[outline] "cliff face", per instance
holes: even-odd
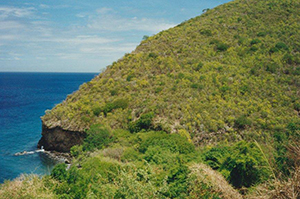
[[[81,144],[86,136],[86,133],[77,131],[71,131],[65,130],[60,127],[49,128],[44,123],[42,126],[42,137],[39,141],[38,144],[38,148],[40,148],[43,146],[44,149],[48,151],[67,152],[69,152],[71,147],[75,145]]]

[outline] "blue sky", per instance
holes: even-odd
[[[175,26],[184,21],[201,14],[203,9],[211,8],[224,3],[229,2],[229,0],[211,0],[207,1],[203,0],[154,0],[150,1],[138,0],[126,0],[122,1],[110,0],[86,0],[82,1],[74,0],[0,0],[0,71],[61,72],[99,72],[108,65],[120,58],[126,53],[132,52],[140,42],[144,35],[151,35]]]

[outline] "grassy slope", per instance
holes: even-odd
[[[234,140],[255,135],[257,139],[264,139],[264,131],[284,130],[287,124],[299,121],[299,115],[300,103],[299,99],[300,73],[300,35],[299,14],[300,4],[299,0],[269,1],[255,0],[247,1],[239,0],[220,6],[200,16],[187,21],[170,30],[164,31],[142,42],[135,51],[115,62],[96,78],[80,87],[79,91],[75,92],[43,117],[45,124],[50,127],[59,126],[69,130],[83,130],[95,123],[107,124],[114,128],[128,128],[128,124],[140,117],[144,113],[154,111],[153,128],[162,129],[168,132],[175,132],[179,129],[185,129],[190,133],[195,143],[206,141],[215,141],[220,138]],[[113,102],[118,99],[127,100],[129,104],[127,108],[117,108],[110,111],[106,115],[102,112],[109,103]]]

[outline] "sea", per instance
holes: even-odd
[[[40,117],[45,114],[45,110],[53,108],[57,104],[63,101],[68,95],[77,90],[82,83],[90,81],[97,73],[38,73],[4,72],[0,72],[0,184],[7,180],[11,180],[23,174],[36,174],[40,175],[49,174],[52,168],[57,162],[49,157],[44,153],[36,152],[38,142],[41,137],[41,121]],[[30,154],[16,156],[15,154],[24,151],[30,152]]]

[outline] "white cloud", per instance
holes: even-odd
[[[3,19],[10,17],[16,17],[20,18],[29,17],[33,15],[33,11],[35,10],[33,7],[25,8],[6,7],[0,7],[0,18]]]
[[[3,34],[2,36],[0,33],[0,42],[1,40],[5,41],[9,40],[12,41],[10,40],[15,40],[19,39],[19,37],[15,35],[7,35]]]
[[[135,18],[124,18],[114,15],[103,15],[94,19],[88,24],[88,28],[100,30],[111,31],[128,31],[132,30],[147,31],[154,33],[156,33],[160,31],[168,29],[175,26],[175,24],[169,23],[164,20],[159,20],[155,19],[141,18],[133,17]]]
[[[127,31],[135,30],[142,31],[147,31],[152,33],[156,33],[170,28],[175,26],[176,24],[171,23],[166,21],[163,19],[140,18],[136,17],[131,18],[127,17],[122,17],[116,14],[117,13],[113,9],[104,7],[96,10],[96,16],[95,14],[91,14],[89,15],[89,19],[90,19],[87,25],[88,28],[96,30],[105,31],[110,31],[114,32]]]
[[[40,4],[39,7],[43,9],[49,9],[51,7],[48,5],[44,4]]]
[[[36,42],[49,42],[62,43],[71,45],[88,44],[103,44],[115,42],[120,40],[115,39],[111,39],[95,36],[85,35],[82,35],[71,38],[61,37],[53,37],[35,38],[29,39],[29,41]]]
[[[100,55],[106,54],[123,53],[128,53],[134,50],[137,44],[133,43],[130,43],[126,44],[111,46],[96,46],[94,47],[88,46],[80,48],[80,50],[82,53],[95,54],[102,54]]]
[[[105,7],[98,9],[95,11],[100,14],[106,14],[113,11],[113,9]]]
[[[72,53],[59,53],[55,55],[61,59],[65,59],[70,60],[79,59],[81,55],[80,54]]]
[[[47,60],[47,58],[45,57],[36,57],[37,60]]]
[[[0,21],[0,30],[15,29],[25,28],[24,27],[24,25],[18,22],[14,21]]]
[[[87,16],[89,16],[85,13],[79,13],[75,15],[75,16],[79,18],[83,18]]]

